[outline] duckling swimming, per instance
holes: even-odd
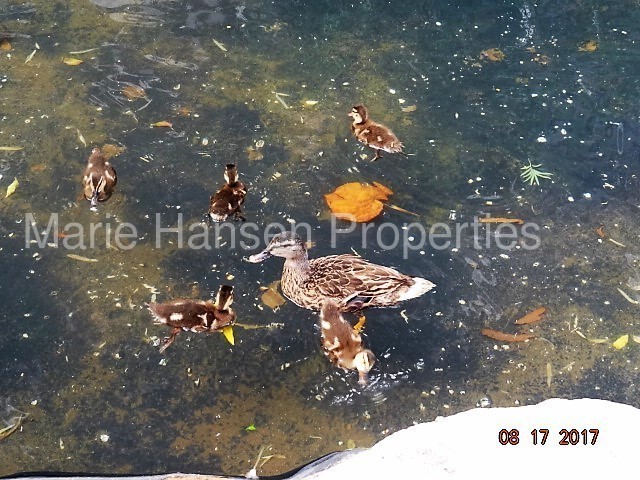
[[[359,383],[363,385],[367,384],[367,375],[375,362],[375,356],[372,351],[363,347],[361,335],[345,320],[340,311],[339,305],[331,299],[327,299],[322,304],[319,322],[321,331],[322,345],[325,354],[333,364],[345,370],[357,370],[359,374]]]
[[[255,263],[261,262],[271,256],[285,257],[281,281],[282,293],[296,304],[307,309],[320,310],[323,302],[328,299],[335,300],[342,311],[359,311],[368,307],[382,307],[393,306],[402,301],[418,297],[435,287],[433,283],[421,277],[413,277],[403,274],[392,268],[371,263],[358,256],[349,254],[335,255],[309,259],[305,245],[299,236],[291,232],[284,232],[275,236],[263,251],[249,257],[248,261]]]
[[[358,141],[374,149],[376,154],[372,161],[374,161],[381,157],[381,151],[392,153],[399,153],[406,157],[406,155],[403,151],[403,145],[394,133],[387,127],[381,124],[375,122],[368,117],[368,112],[365,106],[360,104],[353,107],[351,111],[348,115],[353,118],[351,129],[353,134]]]
[[[246,187],[238,178],[237,168],[235,164],[227,164],[224,175],[226,183],[210,198],[210,206],[207,214],[210,219],[216,222],[224,222],[231,214],[236,219],[245,219],[241,212],[241,208],[244,202],[247,191]]]
[[[97,206],[99,202],[103,202],[109,199],[114,191],[117,181],[117,177],[116,172],[99,148],[94,147],[90,156],[83,176],[84,196],[87,200],[91,202],[92,209]]]
[[[197,333],[218,331],[233,324],[237,317],[231,306],[233,299],[233,286],[222,285],[219,289],[215,301],[206,300],[178,299],[163,303],[148,303],[148,309],[154,318],[154,323],[167,325],[172,328],[170,336],[164,338],[160,351],[162,353],[172,344],[178,334],[183,330]]]

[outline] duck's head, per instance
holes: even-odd
[[[365,349],[355,355],[353,363],[355,367],[359,373],[359,379],[358,383],[362,385],[366,385],[368,377],[368,373],[374,365],[375,361],[375,356],[372,351],[368,349]]]
[[[366,121],[368,117],[367,108],[363,105],[360,104],[353,107],[351,112],[347,115],[353,118],[354,122],[358,124]]]
[[[306,255],[306,249],[303,241],[298,235],[292,232],[285,232],[275,235],[267,247],[262,252],[249,256],[247,261],[254,263],[259,263],[271,256],[275,256],[287,258],[293,258]]]
[[[228,285],[221,285],[217,294],[215,302],[216,306],[219,310],[229,310],[233,301],[233,287]]]
[[[102,153],[100,148],[98,147],[94,147],[91,152],[90,156],[88,160],[88,166],[89,168],[94,167],[97,163],[98,165],[102,163],[106,160],[106,159]]]
[[[215,299],[215,309],[213,312],[213,321],[209,326],[210,330],[221,330],[226,327],[230,327],[236,322],[236,313],[231,307],[233,300],[233,286],[221,285]],[[229,341],[233,344],[225,332],[223,332]]]
[[[85,196],[90,202],[91,207],[93,208],[97,207],[98,203],[104,195],[106,183],[106,179],[102,176],[92,174],[88,179],[87,186],[85,192]]]
[[[237,166],[234,164],[227,164],[225,168],[224,178],[227,183],[227,184],[231,185],[237,182],[238,178]]]

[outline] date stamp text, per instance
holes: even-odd
[[[559,431],[557,438],[550,438],[550,430],[546,428],[537,428],[530,431],[531,438],[530,439],[533,445],[545,445],[549,441],[557,441],[558,445],[595,445],[599,434],[599,428],[580,429],[572,428],[570,429],[564,428]],[[503,428],[498,433],[498,440],[501,445],[518,445],[521,441],[519,429],[509,429]]]

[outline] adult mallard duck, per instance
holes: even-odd
[[[92,151],[87,163],[83,178],[84,196],[90,202],[92,208],[97,206],[98,202],[104,202],[110,198],[115,188],[117,181],[117,177],[116,172],[99,148],[95,147]]]
[[[368,307],[379,307],[392,306],[402,301],[418,297],[435,287],[432,282],[420,277],[413,277],[403,274],[392,268],[371,263],[358,256],[349,254],[335,255],[309,259],[304,243],[298,235],[290,232],[284,232],[275,236],[263,251],[248,258],[251,263],[261,262],[271,256],[285,257],[281,281],[281,287],[285,296],[298,305],[307,309],[320,310],[323,302],[327,299],[331,299],[338,303],[341,311],[359,311]]]
[[[207,214],[210,219],[217,222],[224,222],[231,214],[236,218],[244,219],[241,213],[241,208],[244,202],[247,190],[245,185],[238,179],[238,174],[236,164],[227,164],[225,170],[224,177],[226,182],[215,194],[210,197],[210,206]]]
[[[325,354],[333,364],[345,370],[357,370],[359,374],[359,383],[364,385],[367,381],[367,375],[375,362],[375,356],[372,351],[363,347],[360,333],[352,327],[350,323],[345,320],[340,311],[339,305],[331,299],[327,299],[322,304],[320,314],[320,325],[323,349]]]
[[[170,336],[164,338],[160,351],[162,353],[172,344],[178,334],[183,330],[197,333],[218,331],[233,324],[237,317],[231,306],[233,299],[233,287],[224,285],[219,288],[215,301],[206,300],[178,299],[163,303],[149,303],[148,309],[154,318],[154,323],[167,325],[172,328]]]
[[[358,141],[374,149],[376,154],[372,161],[374,161],[381,157],[381,151],[392,153],[399,153],[406,157],[406,155],[403,151],[403,145],[394,133],[386,126],[375,122],[368,117],[368,112],[365,106],[360,104],[353,107],[348,116],[352,117],[353,121],[351,127],[352,132]]]

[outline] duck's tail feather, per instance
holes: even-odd
[[[400,296],[400,300],[402,301],[418,297],[429,291],[435,287],[435,284],[430,281],[420,277],[413,277],[412,279],[414,283]]]

